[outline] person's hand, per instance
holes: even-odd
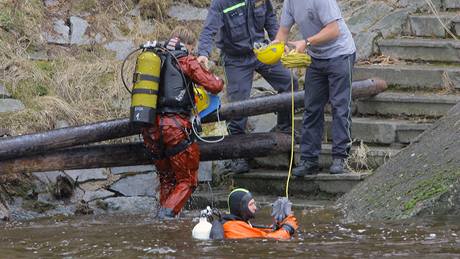
[[[287,197],[279,197],[272,205],[272,210],[271,215],[276,223],[279,223],[283,221],[288,215],[292,214],[291,208],[293,204],[289,201]]]
[[[287,230],[291,235],[295,233],[294,232],[298,230],[299,226],[298,225],[297,220],[294,216],[293,214],[289,214],[280,224],[281,228],[283,228]]]
[[[289,41],[288,43],[294,46],[296,51],[299,53],[305,53],[307,45],[305,41],[306,40],[300,40],[296,41]]]
[[[208,57],[204,56],[199,56],[197,59],[198,62],[207,69],[209,68],[208,65],[208,61],[209,63]]]

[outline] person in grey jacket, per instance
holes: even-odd
[[[300,53],[306,52],[312,57],[312,62],[307,71],[305,79],[305,110],[303,120],[301,143],[301,162],[293,171],[294,176],[303,176],[307,174],[315,174],[319,172],[318,158],[321,150],[321,143],[323,135],[324,121],[324,106],[330,101],[332,108],[332,152],[333,162],[329,170],[331,174],[339,174],[347,172],[345,164],[352,143],[351,134],[351,95],[352,73],[356,49],[352,36],[342,16],[336,0],[284,0],[280,26],[275,41],[286,41],[290,30],[295,22],[298,26],[303,37],[301,40],[288,42]]]
[[[291,79],[290,72],[279,63],[272,65],[266,65],[257,60],[253,51],[254,44],[267,41],[266,34],[270,40],[274,39],[279,27],[273,8],[270,0],[213,0],[210,7],[204,26],[199,38],[198,51],[198,61],[206,66],[214,43],[221,51],[226,80],[226,90],[229,102],[249,99],[252,86],[254,71],[258,72],[279,93],[291,90]],[[291,120],[290,109],[278,113],[277,125],[276,130],[290,134],[291,128]],[[230,120],[228,127],[231,134],[244,134],[247,121],[247,117]],[[246,160],[240,160],[234,162],[233,171],[237,173],[243,173],[249,171],[249,166]],[[297,77],[294,82],[297,91]]]

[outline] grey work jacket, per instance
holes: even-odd
[[[224,53],[231,56],[239,56],[251,53],[255,42],[262,42],[265,38],[265,29],[271,41],[275,38],[279,25],[270,0],[213,0],[210,8],[199,39],[198,52],[199,56],[209,56],[211,52],[215,37],[217,34],[216,45]]]

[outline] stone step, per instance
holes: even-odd
[[[357,105],[357,112],[362,115],[370,114],[373,115],[383,115],[388,116],[401,115],[433,117],[440,117],[446,114],[449,109],[460,101],[460,96],[456,95],[445,95],[421,93],[395,92],[387,91],[378,95],[367,99],[358,100],[356,103]]]
[[[411,60],[436,61],[443,62],[460,62],[460,41],[447,39],[434,39],[412,38],[401,38],[397,39],[387,39],[378,41],[377,43],[383,55],[398,59]]]
[[[355,140],[362,141],[366,143],[381,144],[387,145],[395,143],[408,144],[429,127],[432,123],[418,123],[413,121],[409,121],[396,119],[382,119],[365,117],[352,117],[352,138]],[[332,140],[332,132],[331,128],[332,120],[332,116],[325,116],[325,133],[328,140]],[[296,129],[300,130],[302,125],[302,116],[295,116],[295,125]]]
[[[333,175],[326,173],[322,173],[317,175],[309,175],[302,178],[298,178],[292,177],[289,186],[289,195],[294,197],[305,196],[328,197],[338,196],[350,191],[354,186],[364,180],[370,174],[351,174]],[[247,174],[233,175],[234,186],[236,186],[250,190],[255,193],[260,194],[278,196],[284,196],[287,177],[287,171],[266,170],[254,170]]]
[[[441,89],[451,85],[460,90],[460,66],[453,65],[447,66],[443,65],[413,64],[395,64],[389,65],[375,64],[373,65],[355,65],[353,76],[354,80],[362,80],[374,77],[379,77],[385,80],[388,85],[397,86],[403,88],[437,89]],[[449,81],[453,84],[448,83]]]
[[[452,38],[448,34],[445,29],[442,25],[439,20],[440,19],[446,26],[450,31],[457,35],[460,35],[460,30],[454,30],[454,28],[460,26],[460,13],[452,12],[439,13],[439,19],[435,15],[419,14],[411,15],[409,18],[411,33],[413,36],[422,37],[429,37]]]
[[[353,145],[351,150],[350,161],[350,166],[356,169],[362,170],[365,169],[369,170],[377,168],[399,152],[400,149],[396,148],[386,147],[365,146],[365,148],[355,145]],[[253,160],[257,167],[273,169],[288,169],[290,160],[290,152],[289,152],[267,157],[254,158]],[[319,159],[319,163],[321,167],[326,169],[329,168],[332,163],[332,144],[323,144]],[[300,148],[297,144],[294,151],[294,161],[296,165],[300,160]]]

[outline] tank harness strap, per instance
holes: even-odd
[[[154,154],[150,153],[153,159],[164,159],[175,155],[183,151],[189,147],[195,140],[194,135],[187,131],[187,129],[181,126],[179,122],[178,122],[174,116],[170,117],[172,118],[178,128],[182,130],[187,137],[187,138],[176,145],[170,148],[165,148],[163,140],[163,132],[162,134],[163,126],[163,117],[160,118],[159,127],[159,139],[157,143],[157,147],[159,151],[159,154]]]
[[[147,81],[151,81],[159,83],[160,82],[160,78],[155,76],[144,74],[142,74],[137,72],[133,74],[133,83],[137,83],[139,81],[143,80]]]
[[[173,147],[164,150],[164,155],[167,157],[173,156],[179,153],[188,148],[194,141],[195,140],[194,135],[180,124],[175,117],[171,117],[178,128],[186,135],[187,139],[184,140],[179,143]]]
[[[156,95],[158,94],[158,90],[142,89],[133,89],[132,92],[132,94],[147,94]]]

